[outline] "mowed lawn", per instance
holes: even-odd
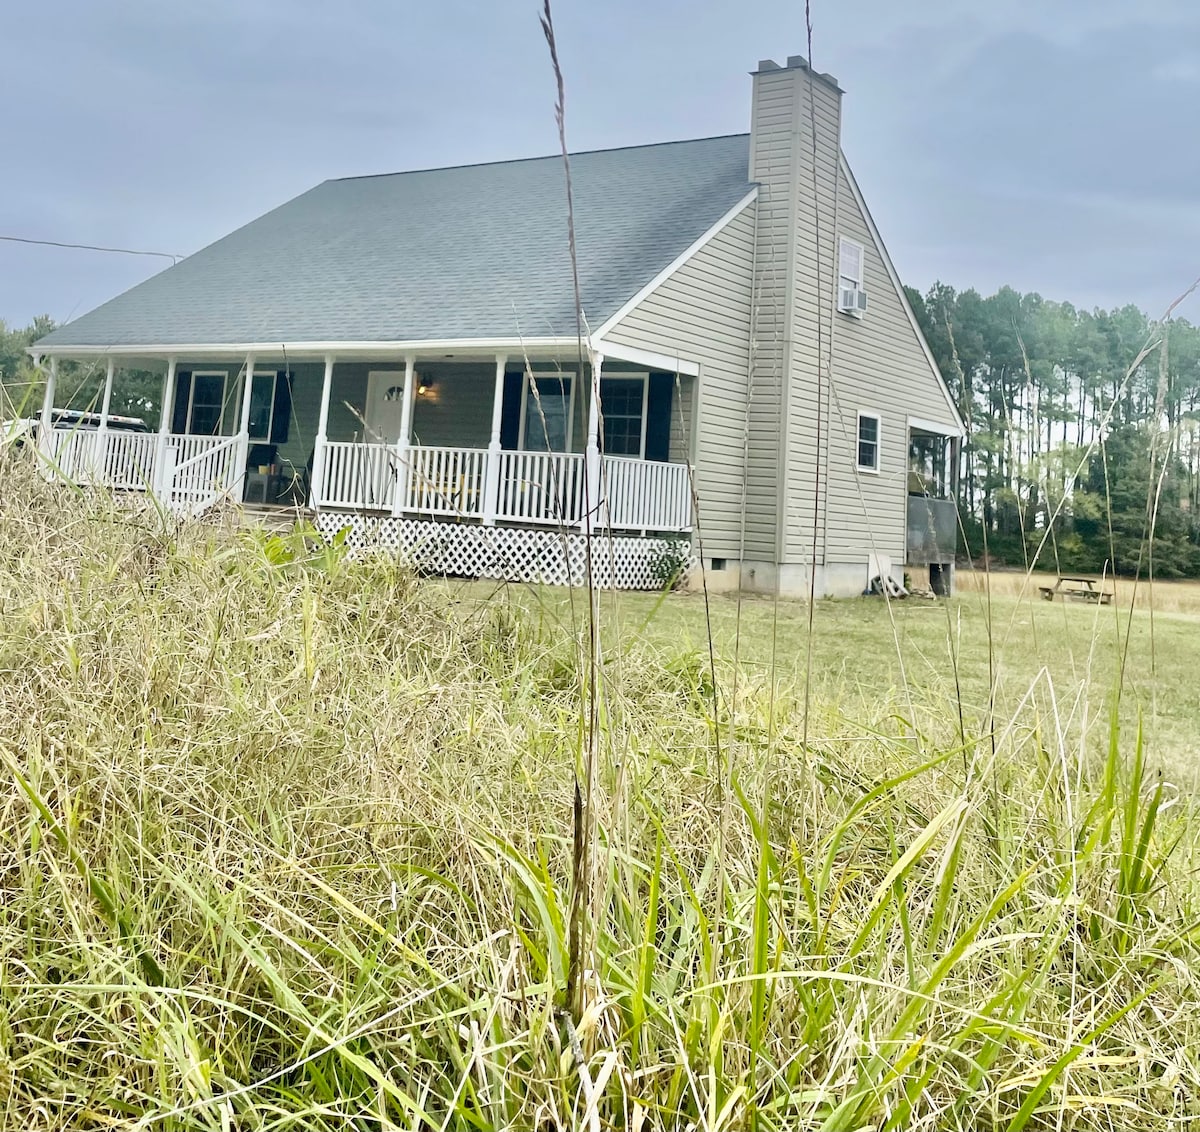
[[[616,656],[631,641],[652,642],[666,654],[707,654],[710,627],[717,663],[728,667],[737,658],[742,669],[802,694],[811,652],[812,688],[822,703],[834,703],[849,720],[875,726],[902,704],[916,723],[942,738],[958,727],[958,704],[967,730],[986,731],[989,717],[1000,730],[1019,717],[1027,727],[1031,704],[1042,725],[1077,741],[1086,727],[1089,743],[1107,740],[1107,708],[1119,683],[1127,733],[1141,720],[1149,758],[1183,787],[1200,784],[1200,583],[1106,581],[1117,597],[1109,606],[1042,600],[1037,586],[1054,583],[1053,575],[960,573],[957,594],[951,600],[859,598],[816,601],[811,614],[806,602],[757,596],[605,594],[600,608],[607,653]],[[505,599],[527,614],[580,627],[587,605],[582,594],[559,589],[448,581],[451,592],[466,605]]]

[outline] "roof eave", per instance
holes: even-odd
[[[577,349],[580,344],[578,337],[521,337],[368,341],[316,341],[216,343],[128,344],[115,345],[35,343],[25,351],[33,357],[88,358],[113,356],[159,358],[183,357],[197,359],[235,355],[273,355],[285,353],[290,357],[368,357],[388,354],[457,353],[487,355],[504,352],[516,355],[529,351]]]

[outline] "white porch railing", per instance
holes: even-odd
[[[81,485],[89,485],[97,481],[97,444],[100,434],[94,430],[71,429],[50,430],[47,456],[66,479]]]
[[[692,528],[691,487],[687,464],[659,462],[625,457],[604,456],[602,460],[603,473],[602,490],[607,502],[609,526],[616,528],[668,531],[686,531]]]
[[[426,515],[477,517],[482,515],[486,466],[488,454],[486,450],[432,446],[415,446],[406,450],[407,469],[405,498],[402,509]]]
[[[103,486],[124,490],[143,490],[154,487],[158,437],[152,433],[119,430],[51,429],[49,456],[65,477],[82,486]]]
[[[489,453],[484,449],[441,446],[410,446],[401,458],[393,445],[329,441],[324,447],[314,497],[318,507],[475,519],[484,517]],[[243,454],[239,436],[168,435],[164,443],[156,433],[80,430],[51,430],[48,455],[66,477],[79,484],[160,492],[167,506],[197,514],[228,493],[238,494]],[[689,531],[692,526],[691,490],[687,465],[604,455],[597,522],[612,529],[642,531]],[[584,519],[585,457],[577,453],[506,451],[498,454],[496,521],[540,525],[577,525]],[[399,508],[393,508],[400,484],[404,489]],[[158,468],[160,450],[166,463]]]
[[[498,520],[546,524],[577,524],[583,517],[585,458],[582,454],[514,451],[505,451],[500,454],[499,494],[497,516]]]
[[[153,433],[113,431],[104,434],[105,444],[97,462],[100,482],[112,488],[123,490],[153,490],[156,485],[155,473],[158,453],[158,436]]]
[[[489,453],[485,449],[413,445],[400,456],[392,445],[350,442],[326,442],[314,494],[318,508],[393,512],[398,483],[403,485],[398,513],[476,519],[484,517]],[[585,458],[583,454],[507,451],[500,453],[495,519],[499,522],[577,526],[584,518]],[[692,525],[691,490],[687,466],[625,457],[604,457],[602,483],[607,499],[607,525],[614,529],[649,531],[689,531]]]
[[[356,510],[390,510],[394,499],[398,467],[395,448],[389,445],[351,442],[325,442],[320,481],[316,486],[315,498],[318,506]]]
[[[164,474],[166,504],[175,510],[198,515],[226,494],[240,489],[242,449],[240,436],[216,436],[172,435],[167,438]]]
[[[163,502],[172,509],[197,515],[226,494],[239,490],[241,447],[239,436],[170,435],[161,449],[161,437],[155,433],[112,430],[55,429],[50,432],[47,456],[64,477],[81,486],[107,487],[115,490],[160,492]],[[166,463],[159,467],[160,450]]]

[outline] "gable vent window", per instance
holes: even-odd
[[[859,471],[878,473],[880,456],[881,420],[877,414],[860,412],[857,419],[857,467]]]
[[[842,237],[839,241],[839,257],[838,310],[860,319],[867,310],[867,296],[864,283],[864,249],[861,244]]]

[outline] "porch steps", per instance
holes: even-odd
[[[286,533],[291,531],[298,521],[314,522],[316,513],[307,508],[243,503],[240,508],[244,521],[277,533]]]

